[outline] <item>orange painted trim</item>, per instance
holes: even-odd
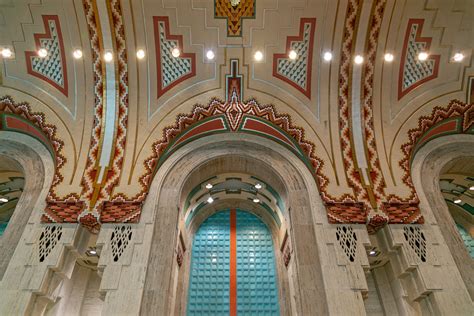
[[[236,219],[236,210],[231,208],[230,213],[230,288],[229,292],[230,296],[230,316],[237,316],[237,247],[236,224],[237,220]]]

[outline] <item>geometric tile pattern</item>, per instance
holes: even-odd
[[[404,227],[404,235],[405,239],[418,257],[422,262],[426,262],[427,259],[426,242],[425,236],[420,227],[415,227],[410,225]]]
[[[231,211],[227,210],[212,215],[202,223],[194,238],[192,254],[187,313],[189,315],[229,315],[231,306],[230,288],[231,242]],[[262,221],[254,215],[240,210],[236,210],[236,226],[237,294],[237,315],[279,315],[279,305],[273,244],[271,233]]]
[[[351,226],[347,226],[338,226],[336,229],[336,237],[342,249],[348,258],[351,263],[355,261],[357,245],[357,237]]]
[[[172,35],[170,33],[168,17],[161,16],[159,17],[154,17],[155,40],[156,52],[157,73],[158,85],[158,96],[160,96],[175,85],[195,75],[195,53],[184,53],[182,36]],[[173,48],[179,48],[181,52],[180,57],[173,57],[172,52]]]
[[[62,235],[62,226],[54,225],[48,225],[44,227],[39,239],[39,262],[43,262],[51,252],[60,240]]]
[[[286,49],[286,54],[274,54],[273,68],[274,66],[273,75],[276,77],[292,85],[304,94],[309,98],[311,97],[311,76],[312,60],[314,40],[314,35],[316,22],[316,18],[303,18],[300,22],[300,34],[297,36],[292,36],[287,38]],[[289,50],[294,50],[297,54],[297,58],[294,60],[289,59],[288,54]]]
[[[348,185],[353,189],[353,194],[345,194],[343,202],[364,202],[369,209],[370,204],[366,202],[368,199],[367,192],[362,184],[361,175],[356,165],[352,144],[352,127],[350,115],[352,110],[350,100],[351,88],[350,84],[353,64],[353,53],[355,42],[357,18],[361,5],[360,1],[354,0],[349,0],[347,6],[346,15],[345,17],[339,68],[338,103],[340,144],[342,152],[344,167],[346,171]],[[340,222],[344,222],[342,218]]]
[[[236,6],[232,3],[237,1],[223,0],[215,0],[215,18],[223,18],[227,19],[227,36],[232,37],[242,37],[242,19],[247,18],[255,18],[255,0],[240,0]]]
[[[443,107],[436,106],[429,115],[419,117],[417,127],[409,129],[407,137],[408,141],[400,146],[404,157],[398,162],[403,171],[403,181],[411,191],[409,197],[403,200],[407,202],[419,204],[419,200],[415,191],[411,177],[411,161],[414,155],[420,147],[420,143],[424,144],[423,140],[429,136],[429,139],[433,139],[439,134],[444,135],[443,130],[437,130],[433,128],[451,120],[456,118],[461,122],[455,131],[460,134],[465,133],[470,133],[474,126],[474,119],[471,117],[474,112],[474,107],[470,105],[457,100],[451,100],[447,106]],[[401,201],[399,197],[390,195],[388,198],[389,202],[393,202],[397,203]]]
[[[237,315],[279,315],[279,306],[274,253],[272,237],[265,224],[257,217],[249,213],[237,210]]]
[[[405,95],[418,86],[437,77],[439,65],[440,55],[434,55],[430,54],[428,60],[422,61],[418,60],[418,54],[424,51],[429,52],[432,38],[425,38],[421,37],[422,27],[423,29],[424,19],[410,19],[407,27],[400,66],[399,74],[398,99],[400,99]]]
[[[229,315],[230,310],[229,299],[230,301],[229,291],[230,257],[229,246],[230,240],[229,219],[230,215],[229,211],[216,213],[204,221],[195,235],[193,244],[189,285],[187,315]]]
[[[377,59],[377,51],[380,32],[387,0],[377,0],[373,7],[369,23],[370,27],[368,31],[368,39],[366,43],[366,52],[367,60],[363,65],[362,75],[363,87],[361,92],[362,96],[361,103],[363,116],[361,114],[362,126],[365,138],[366,156],[368,167],[368,173],[371,186],[366,189],[370,191],[373,196],[379,210],[385,195],[385,191],[386,183],[382,172],[377,148],[374,125],[374,93],[373,89],[374,85],[375,70],[375,66]],[[372,216],[368,216],[373,220],[371,226],[374,228],[379,227],[380,221],[383,214],[377,213],[372,210]]]
[[[45,34],[34,34],[36,49],[44,48],[48,53],[46,57],[39,57],[35,51],[29,51],[25,52],[28,73],[47,82],[55,87],[59,90],[66,96],[68,96],[68,88],[67,73],[65,55],[61,29],[58,16],[54,15],[42,15],[43,21],[46,32]]]

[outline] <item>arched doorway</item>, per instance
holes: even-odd
[[[279,304],[274,250],[272,236],[266,225],[256,216],[246,211],[239,209],[228,209],[216,213],[207,218],[200,226],[194,237],[192,251],[187,310],[187,315],[218,314],[256,314],[279,315]]]

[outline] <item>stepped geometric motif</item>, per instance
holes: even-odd
[[[67,71],[64,47],[61,29],[58,16],[56,15],[43,15],[42,17],[46,34],[34,34],[36,49],[44,48],[48,53],[46,57],[39,57],[36,51],[25,51],[27,69],[29,74],[47,82],[59,90],[67,97],[68,95],[68,90]]]
[[[316,24],[316,18],[302,18],[300,21],[300,32],[298,36],[291,36],[287,38],[286,47],[286,53],[282,54],[274,54],[273,65],[273,76],[274,76],[288,83],[300,91],[309,98],[311,98],[311,79],[312,61],[314,41],[314,36]],[[288,54],[290,50],[294,50],[297,54],[297,58],[294,60],[288,59]]]
[[[440,55],[434,55],[430,54],[428,60],[424,61],[420,61],[417,56],[421,52],[428,52],[430,48],[432,39],[421,37],[424,21],[423,19],[410,19],[408,22],[401,59],[399,74],[398,95],[398,100],[420,85],[437,77],[439,67]]]
[[[232,37],[242,37],[242,18],[255,18],[255,0],[240,0],[235,6],[233,1],[225,0],[215,0],[215,18],[223,18],[227,19],[227,36]]]
[[[156,53],[156,59],[158,82],[158,97],[162,96],[167,91],[179,83],[191,77],[195,76],[195,66],[196,62],[194,53],[183,53],[183,40],[181,35],[170,35],[169,18],[165,16],[153,17],[154,23],[154,29]],[[181,49],[181,53],[179,57],[174,57],[171,51],[175,48]]]

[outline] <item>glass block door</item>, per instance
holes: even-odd
[[[193,243],[187,310],[187,315],[279,315],[279,304],[273,244],[271,234],[265,224],[257,217],[245,211],[232,209],[216,213],[204,221],[195,235]]]

